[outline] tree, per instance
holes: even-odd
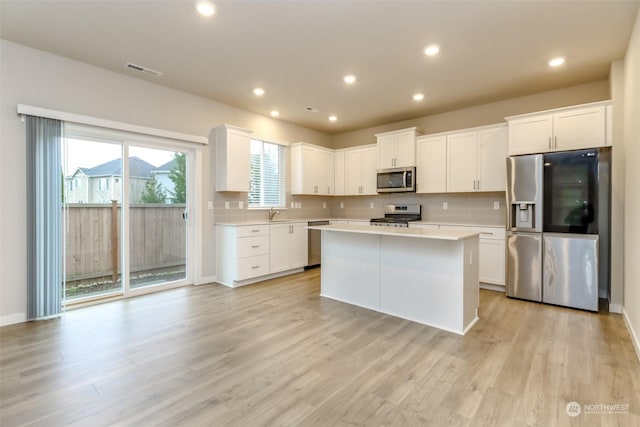
[[[171,199],[172,203],[186,203],[186,157],[184,153],[179,153],[179,152],[174,155],[175,162],[169,174],[169,177],[174,184],[174,190],[171,195]]]
[[[166,195],[162,188],[161,184],[156,179],[155,175],[152,175],[151,179],[148,180],[145,185],[145,189],[141,195],[141,199],[142,203],[165,203],[166,199]]]

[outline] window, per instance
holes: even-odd
[[[110,179],[108,178],[100,178],[99,181],[99,189],[100,191],[104,191],[109,190],[110,186]]]
[[[285,172],[286,168],[285,157],[285,148],[284,146],[259,140],[252,139],[250,152],[251,156],[251,185],[248,200],[249,207],[257,208],[260,207],[285,207]]]

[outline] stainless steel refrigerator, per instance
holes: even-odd
[[[610,197],[610,148],[607,148],[507,157],[507,201],[508,213],[506,290],[509,297],[517,298],[594,311],[598,311],[599,298],[609,298]]]

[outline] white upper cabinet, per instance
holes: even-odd
[[[216,162],[216,191],[241,192],[249,192],[250,186],[250,137],[251,131],[226,124],[215,127],[211,132],[210,137],[215,145]]]
[[[478,130],[478,191],[506,191],[506,161],[508,146],[508,129],[505,125],[497,127]]]
[[[447,137],[443,135],[430,137],[426,136],[418,137],[416,141],[417,148],[416,163],[416,175],[417,193],[441,193],[446,192],[446,187],[447,141]]]
[[[560,112],[554,114],[554,125],[553,150],[567,150],[585,148],[601,147],[605,145],[605,106],[596,106],[598,107],[576,109]]]
[[[345,195],[345,151],[339,150],[334,153],[334,195]]]
[[[506,160],[508,139],[506,126],[483,127],[476,130],[454,133],[447,135],[447,192],[505,191],[506,186]]]
[[[395,131],[376,134],[377,140],[377,168],[381,169],[401,167],[411,167],[416,166],[416,145],[417,127]]]
[[[549,151],[551,146],[553,129],[553,114],[544,114],[538,116],[509,120],[509,154],[512,155],[534,153]]]
[[[290,145],[291,161],[291,194],[319,195],[329,195],[333,194],[334,188],[334,152],[331,150],[305,143],[298,143]]]
[[[603,102],[555,110],[506,118],[509,123],[509,145],[508,154],[513,155],[600,147],[606,145],[607,114],[608,102]]]
[[[447,136],[447,190],[450,192],[471,192],[476,191],[477,173],[477,131],[454,134]]]
[[[376,176],[377,154],[376,146],[366,146],[362,148],[347,149],[340,152],[344,154],[344,195],[372,195],[377,194],[376,189]]]

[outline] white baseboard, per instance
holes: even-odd
[[[479,284],[479,288],[489,290],[505,293],[505,286],[503,285],[499,285],[481,282]]]
[[[640,342],[639,338],[630,321],[626,311],[623,307],[622,314],[633,344],[635,349],[636,355],[640,362]]]
[[[609,312],[614,313],[621,314],[623,309],[621,305],[617,304],[614,304],[610,303],[609,306]]]
[[[15,314],[3,316],[0,317],[0,327],[18,323],[26,322],[26,313],[17,313]]]
[[[215,276],[209,276],[198,278],[194,285],[198,286],[201,285],[213,283],[217,281],[217,276],[213,275]]]

